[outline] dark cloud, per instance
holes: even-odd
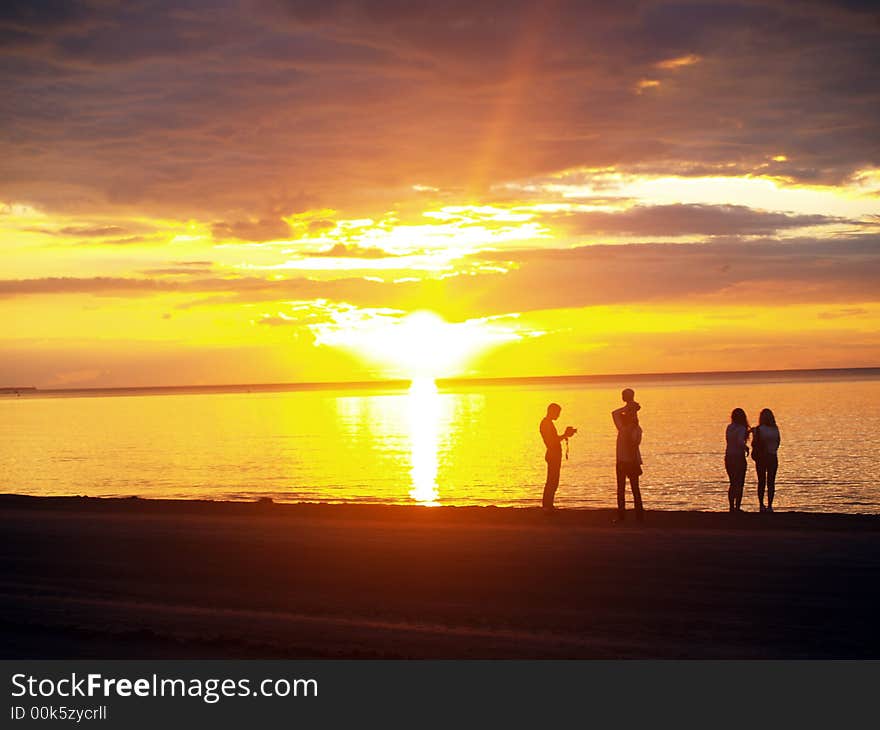
[[[86,294],[102,296],[145,296],[167,293],[193,294],[214,293],[225,296],[218,301],[269,301],[277,299],[309,299],[321,297],[342,298],[349,295],[358,301],[375,301],[381,299],[384,285],[380,282],[357,278],[340,279],[329,281],[319,281],[307,278],[265,279],[258,277],[206,277],[185,279],[121,277],[47,277],[34,279],[0,280],[0,298],[30,295],[53,295]],[[201,303],[213,303],[219,300],[212,299]]]
[[[70,227],[58,230],[38,228],[26,228],[27,231],[41,233],[64,239],[77,239],[73,241],[63,240],[51,245],[55,247],[66,247],[70,245],[93,247],[114,247],[136,245],[164,245],[168,243],[168,238],[160,235],[149,236],[143,235],[126,235],[116,238],[108,237],[129,232],[124,229],[113,226],[95,228],[79,227]]]
[[[488,252],[474,256],[472,260],[509,266],[507,273],[487,273],[392,283],[353,277],[321,281],[309,278],[267,279],[258,277],[126,278],[122,277],[52,278],[0,281],[0,298],[30,295],[85,294],[123,297],[162,294],[210,295],[181,306],[188,307],[222,303],[304,300],[318,298],[370,307],[387,307],[407,311],[430,308],[453,320],[511,312],[621,304],[685,302],[724,305],[772,306],[801,303],[864,303],[878,301],[876,282],[880,279],[880,237],[862,236],[829,241],[809,239],[788,242],[766,239],[744,243],[716,242],[697,245],[647,244],[588,246],[570,249],[537,249],[521,251]]]
[[[576,234],[599,233],[643,236],[722,235],[770,235],[780,230],[853,221],[821,215],[800,215],[756,210],[742,205],[672,204],[674,205],[650,206],[638,205],[620,212],[581,212],[554,216],[549,219]]]
[[[28,201],[59,209],[97,209],[110,204],[155,213],[220,220],[217,233],[254,241],[267,229],[282,231],[282,222],[259,213],[274,196],[295,198],[305,190],[322,207],[384,205],[415,184],[480,192],[491,184],[583,166],[608,166],[659,173],[777,174],[802,182],[840,182],[859,169],[880,163],[880,127],[876,124],[880,31],[876,13],[857,3],[842,5],[755,0],[708,3],[622,0],[618,2],[497,0],[418,3],[389,0],[253,1],[215,0],[211,3],[16,2],[0,11],[0,87],[4,90],[0,129],[5,144],[0,169],[0,199]],[[684,55],[698,55],[700,62],[680,67],[658,67],[659,62]],[[639,94],[636,85],[647,77],[660,83]]]
[[[685,301],[755,306],[818,302],[859,302],[878,301],[875,281],[880,274],[879,237],[859,236],[832,240],[802,239],[784,242],[773,239],[759,239],[746,242],[722,241],[691,245],[657,243],[578,247],[570,249],[536,249],[531,251],[482,253],[480,259],[517,266],[505,276],[503,286],[488,289],[484,295],[475,290],[473,301],[481,303],[481,311],[500,311],[497,305],[506,300],[513,311],[609,304]]]
[[[69,225],[58,228],[34,227],[26,227],[26,231],[61,237],[80,238],[129,237],[134,234],[151,233],[155,232],[155,227],[136,221],[122,223],[106,224],[91,224]]]
[[[121,226],[109,225],[111,226],[97,226],[93,227],[85,226],[70,226],[64,227],[53,233],[58,235],[91,237],[116,236],[121,236],[130,232]]]
[[[144,244],[156,244],[163,245],[167,243],[167,240],[162,238],[151,238],[144,236],[127,236],[127,237],[112,239],[101,239],[97,241],[93,241],[84,242],[84,245],[115,246],[124,246]]]
[[[289,224],[281,219],[262,219],[254,221],[219,222],[212,225],[212,234],[215,239],[222,240],[232,238],[242,240],[258,242],[288,238],[291,232]]]
[[[44,34],[63,29],[79,28],[86,27],[88,21],[97,15],[95,8],[99,3],[82,2],[67,0],[4,0],[0,7],[0,49],[4,44],[2,40],[34,43],[38,42]]]
[[[67,277],[47,277],[35,279],[6,280],[0,281],[0,297],[7,297],[24,295],[91,294],[116,293],[134,295],[172,290],[167,286],[153,279],[140,279],[113,277],[91,277],[87,278]]]

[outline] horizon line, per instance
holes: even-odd
[[[502,376],[460,376],[441,378],[430,378],[440,386],[518,383],[564,382],[592,381],[597,382],[628,379],[633,380],[679,379],[703,377],[725,377],[752,378],[756,376],[790,376],[811,374],[880,371],[880,366],[860,366],[856,367],[772,369],[766,370],[684,371],[641,373],[615,373],[560,375]],[[413,381],[420,378],[390,378],[385,379],[350,381],[297,381],[258,383],[233,383],[113,386],[89,386],[66,388],[42,388],[35,386],[0,386],[0,393],[54,394],[100,392],[141,391],[172,391],[205,390],[226,391],[248,389],[266,392],[301,389],[402,389],[411,385]]]

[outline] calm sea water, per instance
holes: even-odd
[[[428,381],[405,391],[375,392],[335,390],[283,392],[44,397],[37,395],[0,398],[0,491],[38,495],[130,496],[199,499],[251,500],[266,496],[278,501],[348,501],[414,504],[532,506],[539,505],[545,468],[538,424],[551,400],[563,405],[560,430],[569,424],[579,428],[564,466],[556,504],[563,507],[610,507],[614,505],[614,428],[609,414],[619,403],[621,383],[513,384],[438,390]],[[776,504],[780,509],[880,513],[876,472],[880,459],[880,375],[874,371],[848,375],[839,373],[764,382],[709,378],[635,383],[644,435],[643,495],[648,509],[727,509],[723,462],[724,432],[732,407],[743,407],[754,424],[761,407],[773,408],[782,434]],[[751,462],[744,507],[756,508],[755,480]]]

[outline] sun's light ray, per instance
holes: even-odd
[[[503,154],[510,142],[524,98],[535,75],[535,65],[541,52],[547,26],[555,10],[556,0],[530,5],[520,20],[521,31],[518,35],[511,56],[504,91],[500,94],[484,134],[479,152],[475,157],[471,172],[469,188],[473,194],[478,194],[491,180],[499,155]]]

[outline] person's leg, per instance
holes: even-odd
[[[729,480],[728,498],[730,511],[734,511],[735,505],[735,469],[732,460],[730,456],[725,455],[725,467]]]
[[[547,461],[547,476],[544,490],[542,503],[544,508],[548,509],[552,509],[555,496],[559,483],[561,464],[561,460],[551,459]]]
[[[744,486],[747,469],[747,461],[743,458],[738,460],[737,468],[735,472],[734,491],[734,506],[735,510],[740,510],[743,496]]]
[[[625,518],[625,498],[626,476],[626,471],[625,467],[622,463],[618,462],[616,466],[617,490],[617,494],[618,516],[621,520]]]
[[[760,510],[764,511],[765,508],[764,503],[764,497],[766,474],[766,469],[761,458],[755,461],[758,483],[757,488]]]
[[[642,520],[644,516],[642,501],[639,483],[639,474],[635,471],[630,473],[630,482],[634,500],[634,506],[637,520]]]
[[[766,478],[767,488],[768,508],[772,509],[775,493],[775,481],[778,468],[778,456],[775,454],[767,456],[767,476]]]

